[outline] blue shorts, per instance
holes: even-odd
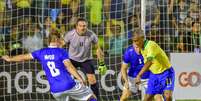
[[[173,68],[172,67],[170,68],[169,69],[164,71],[163,73],[157,74],[150,73],[149,79],[148,82],[148,87],[146,91],[146,94],[152,95],[159,94],[163,94],[165,90],[169,90],[173,91],[174,89],[175,73]]]

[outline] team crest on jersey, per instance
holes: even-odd
[[[46,55],[44,56],[45,60],[53,60],[54,59],[54,55]]]

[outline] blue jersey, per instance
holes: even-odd
[[[129,64],[130,64],[130,66],[128,72],[128,76],[133,77],[135,78],[138,74],[144,65],[144,59],[142,55],[137,53],[136,52],[133,46],[134,45],[132,45],[128,47],[124,53],[123,60],[124,63]],[[151,71],[149,71],[145,72],[142,76],[142,79],[147,79],[149,76],[149,72]]]
[[[55,93],[60,92],[67,90],[68,90],[74,87],[76,83],[75,82],[73,78],[72,78],[70,74],[65,67],[63,61],[69,59],[68,54],[64,49],[60,48],[43,48],[43,49],[32,52],[32,57],[35,59],[39,60],[42,65],[43,69],[45,72],[45,73],[50,85],[50,88],[51,92]]]

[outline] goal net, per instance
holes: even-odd
[[[47,38],[51,29],[59,30],[63,35],[68,31],[74,28],[74,25],[77,18],[82,17],[88,19],[88,27],[98,35],[99,43],[105,54],[105,59],[108,69],[107,74],[101,77],[96,69],[96,74],[99,86],[101,101],[112,101],[119,100],[123,88],[123,84],[121,80],[121,76],[120,72],[122,56],[125,48],[132,43],[131,36],[132,32],[137,28],[141,27],[145,32],[147,40],[148,39],[156,41],[167,53],[174,52],[200,52],[200,46],[201,42],[200,35],[201,11],[200,0],[0,0],[0,56],[5,55],[9,55],[13,56],[18,54],[32,52],[36,50],[47,46],[46,41]],[[41,67],[41,65],[36,61],[29,61],[17,63],[14,62],[10,63],[0,60],[0,101],[50,101],[54,100],[49,90],[49,86]],[[141,101],[141,91],[129,97],[130,101]]]

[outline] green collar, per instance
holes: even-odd
[[[148,40],[145,40],[144,43],[144,48],[143,46],[144,50],[147,45],[148,44]]]

